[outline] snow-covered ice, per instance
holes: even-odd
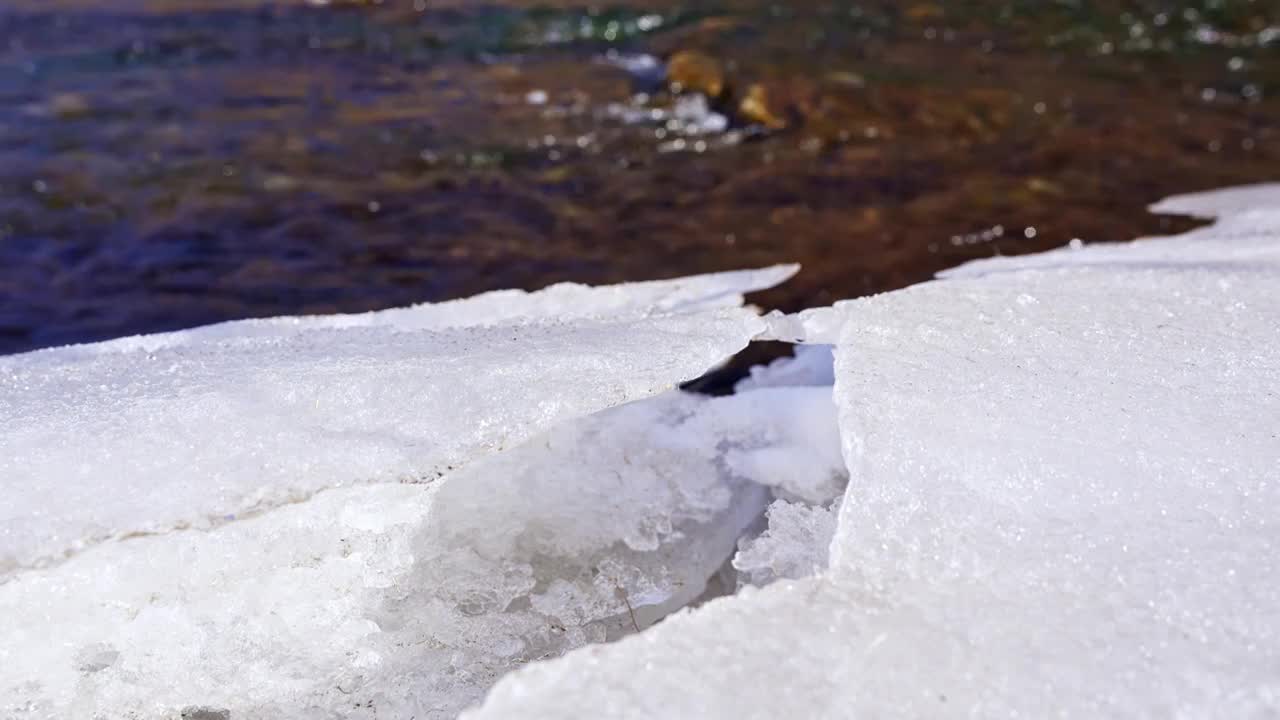
[[[504,678],[470,718],[673,717],[773,718],[1064,717],[1274,717],[1280,713],[1280,296],[1280,272],[1272,265],[1181,258],[1181,252],[1146,244],[1113,247],[1080,266],[1031,258],[993,272],[973,272],[773,323],[776,330],[836,344],[835,395],[850,474],[826,573],[798,581],[784,580],[675,615],[644,634],[524,668]],[[1220,194],[1204,202],[1185,197],[1177,207],[1262,210],[1280,199],[1251,190],[1247,201]],[[1274,253],[1280,234],[1265,223],[1247,237]],[[1175,261],[1148,264],[1153,249]],[[1196,254],[1193,242],[1171,245]]]
[[[559,422],[661,391],[700,374],[746,345],[761,327],[754,313],[740,307],[742,292],[776,283],[794,271],[787,268],[603,288],[557,286],[535,294],[492,294],[447,304],[458,316],[432,306],[349,317],[240,322],[163,335],[155,344],[144,338],[107,343],[109,351],[89,345],[0,358],[0,473],[7,500],[0,508],[0,576],[18,567],[49,563],[99,540],[187,527],[205,527],[305,498],[326,487],[373,482],[420,482],[433,479],[481,455],[510,447]]]
[[[315,320],[238,323],[103,348],[86,346],[0,359],[4,374],[0,472],[5,492],[3,546],[9,559],[0,587],[0,717],[453,717],[512,667],[641,628],[699,596],[775,493],[842,487],[844,470],[829,390],[773,382],[757,391],[715,400],[673,391],[644,399],[700,373],[744,346],[765,325],[741,305],[741,293],[783,279],[792,268],[630,286],[559,289],[573,309],[502,307],[421,327],[430,307],[384,322]],[[812,458],[804,467],[776,459],[796,455]]]
[[[792,267],[596,289],[572,285],[357,316],[253,321],[0,359],[0,654],[0,718],[452,718],[563,718],[1274,717],[1280,714],[1280,188],[1257,187],[1170,199],[1156,208],[1221,219],[1186,235],[971,263],[914,288],[767,319],[741,307],[743,293],[784,280]],[[796,356],[755,370],[723,399],[666,390],[721,362],[757,336],[804,341]]]

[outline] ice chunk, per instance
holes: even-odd
[[[0,586],[0,715],[169,718],[192,706],[241,717],[305,718],[334,715],[363,717],[372,708],[392,717],[451,718],[510,668],[647,626],[700,594],[707,579],[731,552],[740,533],[761,512],[778,477],[735,471],[728,457],[801,439],[794,416],[806,407],[790,397],[814,392],[805,388],[760,390],[750,396],[713,399],[675,392],[569,423],[508,452],[483,459],[431,485],[373,485],[326,490],[305,501],[206,531],[181,531],[98,545],[54,567],[24,571]]]
[[[828,345],[802,345],[796,347],[794,357],[781,357],[766,366],[757,366],[750,368],[749,377],[740,380],[735,386],[735,392],[741,393],[765,387],[790,386],[831,386],[834,382],[832,348]]]
[[[506,677],[468,718],[527,717],[1039,717],[1046,713],[1070,717],[1270,717],[1280,712],[1280,517],[1280,394],[1280,277],[1273,269],[1181,261],[1163,267],[1114,264],[996,273],[932,283],[838,306],[789,326],[815,341],[837,341],[835,390],[851,480],[841,511],[827,574],[801,582],[783,581],[674,616],[644,634],[522,669]]]
[[[406,324],[320,329],[183,344],[150,352],[140,350],[86,354],[83,347],[0,358],[0,477],[6,502],[0,505],[0,573],[56,560],[101,539],[187,527],[207,527],[310,496],[320,489],[354,483],[428,481],[481,455],[510,447],[559,422],[661,391],[700,374],[742,348],[763,326],[750,310],[717,306],[740,301],[739,291],[786,276],[787,269],[640,285],[632,301],[624,288],[590,290],[566,287],[543,296],[547,311],[570,299],[603,296],[595,310],[605,314],[627,308],[622,318],[591,318],[586,303],[567,313],[580,319],[445,329],[405,329]],[[479,323],[484,314],[464,314],[467,323]],[[681,312],[658,315],[655,308]]]
[[[841,451],[841,444],[830,387],[763,388],[731,396],[745,417],[771,417],[777,420],[758,424],[756,432],[763,434],[769,441],[733,450],[724,460],[734,472],[772,487],[776,496],[817,504],[825,503],[842,493],[848,479]]]
[[[827,569],[830,544],[835,533],[837,505],[811,505],[779,499],[773,502],[767,510],[768,527],[760,537],[741,540],[739,549],[732,562],[742,583],[763,586],[780,579],[799,579],[813,576]]]
[[[446,482],[436,505],[441,513],[419,541],[417,575],[394,593],[392,621],[379,624],[400,628],[385,635],[385,645],[419,647],[463,629],[465,646],[521,648],[519,652],[503,654],[492,651],[483,659],[490,679],[532,659],[556,656],[573,647],[642,629],[702,594],[707,580],[730,554],[739,535],[762,511],[769,495],[764,487],[780,483],[769,468],[755,474],[734,470],[731,455],[787,444],[786,437],[796,437],[790,412],[771,413],[765,403],[674,394],[607,412],[533,444],[533,452],[508,453]],[[392,683],[412,691],[399,716],[418,715],[441,705],[451,692],[438,664],[424,663],[421,654],[403,654],[405,675]],[[480,697],[489,682],[471,684],[469,698],[454,687],[453,714]],[[495,596],[487,591],[496,578],[513,578],[511,592]],[[471,620],[469,614],[501,611],[500,615]],[[774,391],[778,405],[786,402],[790,391]],[[466,578],[458,578],[457,567],[468,567]]]
[[[697,596],[766,505],[772,488],[818,488],[842,473],[836,433],[812,434],[816,422],[835,423],[831,399],[808,389],[764,389],[739,398],[709,399],[675,392],[575,421],[581,415],[653,394],[704,371],[745,345],[765,325],[750,311],[735,307],[742,291],[788,270],[640,286],[632,297],[624,290],[563,289],[567,319],[464,312],[459,327],[419,327],[405,318],[328,328],[323,321],[281,324],[282,332],[180,333],[158,347],[71,348],[0,359],[0,542],[9,565],[0,581],[0,717],[366,717],[451,718],[511,667],[642,628]],[[768,462],[771,451],[820,457],[803,467]]]
[[[768,328],[760,334],[756,339],[820,345],[832,345],[838,341],[843,327],[843,315],[833,306],[806,309],[794,314],[784,314],[776,310],[762,317]]]
[[[836,525],[834,503],[843,493],[848,480],[843,464],[831,388],[834,378],[832,347],[828,345],[797,345],[795,357],[782,357],[765,366],[752,367],[750,375],[734,386],[740,402],[765,401],[761,413],[782,419],[794,439],[748,453],[737,459],[738,467],[752,468],[757,481],[772,485],[776,499],[768,508],[765,528],[758,537],[743,537],[731,565],[737,576],[729,585],[764,585],[781,578],[808,577],[827,567],[828,548]],[[782,395],[778,388],[795,388]]]

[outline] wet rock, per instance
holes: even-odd
[[[787,119],[778,107],[772,103],[769,91],[761,84],[756,83],[750,86],[739,103],[738,111],[743,118],[751,122],[759,124],[771,129],[778,130],[786,128],[788,124]]]
[[[721,62],[710,56],[696,51],[680,51],[671,56],[667,63],[667,78],[670,88],[675,92],[699,92],[714,100],[722,97],[726,92],[727,86],[724,68]]]
[[[504,81],[516,80],[523,76],[520,68],[510,63],[495,63],[485,68],[489,76],[497,80]]]
[[[847,71],[834,71],[829,73],[825,77],[826,81],[834,85],[847,88],[860,89],[866,87],[866,81],[864,77],[858,73]]]
[[[74,93],[61,93],[50,99],[49,106],[49,111],[52,116],[62,119],[72,119],[88,115],[92,109],[89,100],[82,95]]]
[[[944,10],[939,4],[931,3],[919,3],[911,6],[906,10],[905,14],[910,20],[917,21],[936,20],[942,18],[945,14]]]
[[[297,189],[299,184],[297,180],[291,176],[280,174],[272,174],[264,178],[262,182],[262,187],[264,191],[271,192],[288,192]]]
[[[29,104],[22,107],[21,112],[27,116],[41,118],[72,119],[84,117],[90,114],[92,107],[87,98],[77,93],[59,93],[50,97],[46,102]]]
[[[898,97],[904,107],[909,107],[913,121],[922,127],[934,132],[944,132],[955,143],[989,143],[998,141],[1010,120],[1007,101],[996,93],[986,92],[967,93],[959,102],[953,93],[927,92],[908,99],[904,96]]]
[[[742,120],[773,130],[780,130],[805,124],[825,114],[830,101],[813,80],[803,76],[791,76],[750,84],[737,104],[737,111]]]
[[[1026,186],[1028,190],[1035,194],[1059,197],[1065,197],[1067,193],[1065,189],[1059,184],[1041,177],[1031,177],[1026,182]]]

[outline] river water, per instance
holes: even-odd
[[[565,280],[600,283],[799,261],[806,267],[791,284],[756,298],[762,305],[790,309],[901,287],[968,259],[1182,229],[1187,221],[1148,217],[1144,205],[1169,193],[1275,178],[1280,168],[1280,3],[1224,0],[1194,2],[1031,0],[952,2],[564,2],[421,0],[323,4],[240,0],[2,0],[0,15],[0,353],[254,316],[365,310]]]

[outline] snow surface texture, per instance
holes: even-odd
[[[753,313],[734,307],[743,292],[787,276],[786,268],[635,286],[571,290],[574,320],[561,321],[503,306],[492,319],[463,314],[468,326],[426,330],[407,322],[346,327],[294,327],[266,334],[257,322],[105,348],[85,346],[0,359],[4,552],[11,558],[0,582],[0,718],[189,718],[454,717],[505,673],[521,664],[636,631],[700,596],[773,497],[831,499],[846,483],[834,409],[821,354],[782,373],[758,372],[759,389],[719,400],[673,392],[581,417],[671,387],[731,355],[765,326]],[[586,306],[598,294],[603,317]]]
[[[104,539],[214,525],[308,497],[321,489],[356,483],[429,481],[479,456],[513,446],[556,423],[649,395],[698,375],[743,347],[762,327],[754,313],[739,307],[742,292],[782,280],[794,270],[787,267],[654,283],[598,289],[562,285],[528,296],[499,294],[447,304],[462,309],[452,328],[432,306],[361,316],[342,329],[325,319],[250,321],[167,335],[157,350],[138,340],[115,343],[111,351],[87,351],[85,346],[0,358],[0,472],[7,501],[0,508],[0,579],[17,568],[48,564]]]
[[[1194,243],[1171,240],[1168,249],[1146,243],[1058,255],[1047,269],[1044,257],[961,271],[949,279],[773,322],[773,333],[835,344],[835,397],[850,476],[825,574],[744,591],[674,615],[645,633],[525,667],[505,677],[467,718],[686,717],[748,718],[1097,717],[1267,718],[1280,716],[1280,293],[1276,266],[1198,257]],[[1243,196],[1221,193],[1167,203],[1183,213],[1263,213],[1228,217],[1226,224],[1260,222],[1259,233],[1238,232],[1273,257],[1280,237],[1264,206],[1280,208],[1280,191],[1251,188]],[[734,562],[752,569],[747,545]]]
[[[173,717],[184,711],[230,712],[230,717],[454,717],[506,672],[520,664],[640,629],[700,595],[747,525],[763,511],[772,485],[811,485],[843,470],[838,447],[810,448],[808,444],[836,422],[828,390],[774,389],[714,400],[675,391],[559,427],[510,452],[487,457],[431,485],[370,485],[327,490],[308,500],[207,531],[178,532],[98,545],[53,568],[24,571],[0,588],[0,717]],[[813,479],[771,476],[753,457],[781,449],[836,458]]]

